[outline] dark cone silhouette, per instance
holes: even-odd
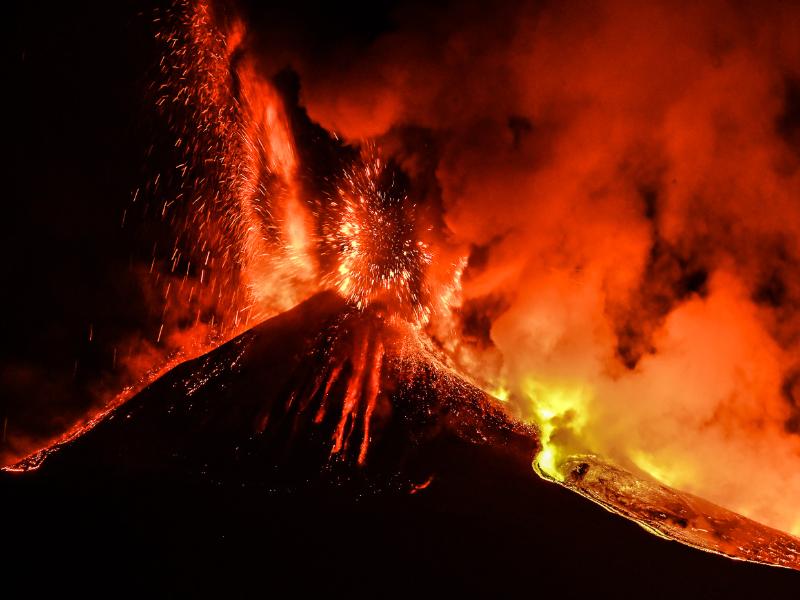
[[[797,572],[726,559],[660,539],[562,487],[537,478],[530,464],[538,448],[535,432],[508,419],[494,400],[450,370],[435,350],[377,308],[355,312],[333,293],[323,293],[251,330],[206,355],[176,367],[77,438],[27,461],[39,467],[24,473],[3,472],[0,479],[6,510],[3,545],[15,556],[10,578],[24,577],[32,588],[73,588],[83,595],[273,597],[319,591],[335,594],[376,597],[440,593],[497,597],[524,590],[533,595],[556,589],[559,597],[792,597],[800,584]]]

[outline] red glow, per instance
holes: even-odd
[[[182,357],[195,356],[324,289],[335,289],[355,308],[397,325],[411,347],[428,334],[460,371],[500,399],[513,417],[539,425],[545,447],[538,467],[556,480],[568,479],[563,467],[576,454],[594,454],[787,532],[800,534],[800,152],[793,93],[800,78],[800,42],[795,30],[800,14],[794,5],[753,11],[717,1],[697,6],[619,1],[579,7],[568,4],[498,15],[471,25],[450,23],[444,16],[423,33],[401,20],[396,31],[377,40],[372,50],[329,73],[312,68],[299,49],[297,63],[309,116],[360,152],[333,181],[334,194],[318,196],[302,184],[303,166],[283,99],[248,48],[244,23],[220,23],[207,3],[180,4],[161,37],[167,47],[158,102],[166,112],[189,112],[174,133],[185,154],[179,198],[160,198],[159,215],[177,231],[169,249],[154,249],[149,281],[162,322],[153,342],[129,361],[129,369],[145,383]],[[344,404],[331,444],[331,455],[343,457],[359,427],[357,462],[364,465],[377,408],[388,335],[378,326],[354,331],[342,356],[333,354],[311,393],[324,389],[314,422],[326,419],[328,396],[339,383],[345,387]],[[424,129],[438,144],[435,159],[436,202],[424,203],[397,186],[392,174],[422,171],[401,135],[408,128]],[[158,198],[159,175],[147,188]]]

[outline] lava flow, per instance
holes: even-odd
[[[147,284],[160,304],[159,350],[140,386],[74,433],[5,470],[57,469],[117,443],[119,460],[148,465],[197,462],[222,481],[226,470],[268,455],[262,445],[324,443],[325,468],[344,464],[358,472],[387,459],[384,435],[428,440],[439,427],[475,442],[527,452],[536,472],[659,534],[709,552],[800,570],[800,458],[800,300],[798,86],[783,62],[800,70],[800,50],[774,48],[764,41],[783,30],[779,14],[762,16],[757,42],[746,41],[741,13],[722,7],[719,28],[706,32],[703,9],[641,8],[617,1],[593,17],[549,9],[521,13],[516,32],[505,40],[500,22],[449,34],[451,44],[439,57],[458,78],[427,58],[415,74],[401,69],[387,47],[404,41],[411,56],[423,56],[431,41],[404,28],[375,42],[373,59],[355,60],[336,89],[297,52],[295,70],[273,70],[258,33],[228,3],[179,3],[163,18],[161,79],[153,88],[175,138],[180,164],[169,177],[157,174],[135,202],[158,206],[171,243],[154,248]],[[152,424],[161,436],[210,438],[225,458],[202,450],[202,459],[165,441],[142,450],[126,420]],[[681,48],[665,83],[652,74],[671,57],[673,40],[688,27],[701,42]],[[239,372],[263,395],[246,401],[224,395]],[[436,476],[425,472],[402,488],[423,494]],[[259,343],[269,347],[269,378],[257,369]],[[478,59],[485,34],[496,51],[490,66]],[[629,37],[629,30],[655,21],[658,35]],[[161,367],[178,352],[183,363],[164,380]],[[462,104],[451,96],[459,85],[476,93]],[[373,113],[357,118],[366,98],[377,98]],[[507,99],[486,95],[510,80]],[[152,398],[169,395],[168,417]],[[231,414],[224,416],[215,395],[229,399]],[[195,429],[181,432],[172,412]],[[442,15],[440,28],[457,27]],[[366,76],[384,67],[386,78]]]

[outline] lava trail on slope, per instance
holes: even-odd
[[[259,325],[205,356],[181,364],[74,439],[41,451],[10,468],[14,471],[34,470],[42,477],[56,470],[105,476],[105,472],[196,477],[222,482],[244,479],[274,484],[277,472],[303,481],[328,466],[331,472],[361,464],[365,471],[403,472],[415,452],[444,431],[475,442],[516,449],[530,460],[538,448],[533,429],[510,420],[491,397],[452,373],[418,338],[375,306],[364,312],[350,307],[334,292],[322,292],[292,310]]]
[[[567,595],[613,592],[626,597],[655,584],[664,596],[705,597],[712,592],[736,596],[757,591],[773,596],[796,588],[796,573],[698,552],[647,534],[630,521],[609,517],[598,505],[536,476],[530,464],[539,448],[535,431],[510,420],[491,397],[453,373],[434,350],[376,306],[361,312],[332,292],[324,292],[252,329],[206,355],[179,365],[76,438],[41,452],[1,474],[0,485],[7,508],[4,539],[24,559],[12,574],[35,586],[58,585],[80,573],[83,594],[114,590],[122,595],[157,590],[195,595],[319,590],[368,596],[431,592],[504,594],[547,581],[560,586]]]

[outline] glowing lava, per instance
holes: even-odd
[[[525,118],[502,115],[503,134],[486,138],[502,146],[502,177],[482,176],[498,160],[483,149],[448,148],[442,161],[435,175],[452,170],[439,200],[451,211],[437,220],[441,239],[458,230],[462,245],[473,249],[466,302],[438,324],[431,317],[456,303],[465,258],[437,266],[442,254],[425,234],[431,227],[407,189],[404,170],[372,140],[351,140],[338,171],[321,184],[301,161],[284,98],[248,53],[243,23],[217,19],[207,2],[180,3],[160,37],[168,47],[156,93],[175,137],[178,166],[170,176],[155,175],[145,194],[175,238],[166,248],[154,246],[150,270],[162,320],[156,339],[162,363],[180,349],[190,358],[325,289],[333,289],[349,303],[335,339],[323,340],[324,365],[307,390],[293,390],[288,404],[304,406],[317,399],[316,424],[330,416],[329,395],[339,385],[345,395],[330,442],[330,456],[342,459],[354,447],[358,465],[366,463],[389,346],[430,344],[428,326],[446,351],[470,345],[465,329],[478,330],[471,362],[462,369],[524,421],[538,426],[542,449],[535,458],[536,471],[644,523],[646,511],[625,513],[596,474],[612,474],[621,489],[678,504],[695,519],[697,534],[714,508],[629,474],[635,472],[715,500],[788,531],[798,532],[800,440],[796,434],[797,384],[793,377],[797,346],[795,279],[775,274],[797,268],[793,230],[781,227],[798,219],[774,217],[775,237],[757,230],[749,247],[727,254],[712,248],[733,246],[729,232],[713,232],[716,223],[762,222],[761,205],[718,215],[728,196],[713,210],[694,201],[738,175],[722,163],[712,184],[657,195],[648,190],[665,182],[694,181],[701,166],[739,144],[726,138],[700,141],[711,148],[697,157],[687,127],[670,127],[674,119],[745,122],[716,106],[704,107],[714,118],[692,112],[707,99],[706,82],[680,82],[674,89],[699,89],[693,102],[681,98],[657,115],[648,114],[662,88],[640,100],[637,86],[605,86],[633,96],[622,103],[601,93],[600,107],[622,105],[607,137],[603,111],[551,127],[567,137],[547,149],[552,158],[525,154],[524,135],[536,128]],[[636,136],[659,126],[666,141],[652,165],[638,163],[640,151],[657,143]],[[749,256],[750,247],[768,248],[777,266],[766,270]],[[754,165],[793,165],[780,147]],[[730,554],[737,549],[693,538],[695,545]],[[543,106],[585,106],[584,90],[576,97]],[[765,185],[767,199],[800,180]],[[682,540],[673,523],[661,523],[656,530]],[[542,115],[543,131],[559,120],[561,114]],[[603,136],[620,145],[586,149]],[[643,122],[628,122],[640,102]],[[531,173],[531,165],[544,162],[551,171]],[[639,179],[620,183],[615,179],[630,171]],[[610,48],[625,37],[612,28]],[[496,313],[486,308],[495,296],[501,298]],[[739,466],[759,483],[740,480]],[[794,541],[781,537],[783,547],[794,553]],[[755,136],[775,125],[758,122]],[[707,75],[718,88],[728,80]],[[469,302],[479,306],[469,323]],[[678,234],[682,222],[691,235]],[[508,203],[497,211],[497,197]]]
[[[323,226],[322,253],[332,257],[333,267],[324,279],[359,308],[363,308],[378,300],[388,303],[398,312],[409,311],[420,322],[431,313],[428,304],[430,293],[426,285],[426,267],[431,263],[432,255],[426,244],[418,238],[416,230],[415,205],[397,186],[393,173],[376,153],[374,147],[368,146],[362,153],[361,161],[350,171],[344,174],[342,183],[337,189],[337,196],[329,201]]]

